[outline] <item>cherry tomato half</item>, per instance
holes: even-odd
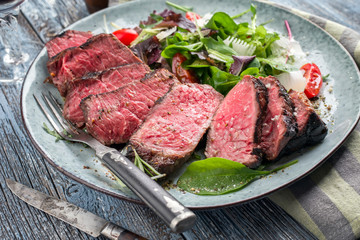
[[[190,12],[186,12],[186,13],[185,17],[189,20],[194,22],[196,20],[194,19],[199,19],[201,18],[200,15],[196,14],[198,13]]]
[[[121,29],[113,32],[114,35],[125,45],[130,45],[132,41],[133,41],[138,37],[138,33],[134,30],[132,29]]]
[[[304,92],[309,99],[310,99],[318,95],[320,91],[323,82],[320,70],[316,64],[312,63],[307,63],[300,68],[305,71],[304,76],[306,80],[306,84]]]
[[[172,61],[172,71],[181,83],[198,83],[198,80],[195,74],[192,70],[188,70],[184,69],[181,65],[183,62],[187,60],[187,58],[180,53],[176,53],[173,58]]]

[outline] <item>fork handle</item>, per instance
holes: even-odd
[[[127,158],[118,151],[113,150],[101,156],[102,160],[110,170],[142,200],[171,228],[173,232],[179,233],[190,229],[195,224],[196,216],[193,212],[184,206],[179,202],[156,182],[138,168]]]

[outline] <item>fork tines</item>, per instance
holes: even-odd
[[[48,96],[46,94],[42,93],[42,97],[47,106],[47,108],[45,108],[43,104],[40,101],[35,95],[33,95],[37,103],[44,114],[57,133],[64,138],[67,139],[68,137],[64,131],[64,130],[68,133],[72,134],[76,134],[77,133],[76,128],[72,126],[69,122],[62,117],[62,109],[60,105],[58,103],[53,95],[49,91]],[[55,116],[56,120],[52,117],[53,116]],[[49,109],[50,111],[46,110]],[[57,121],[58,123],[55,122]]]

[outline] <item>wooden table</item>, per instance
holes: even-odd
[[[66,200],[151,239],[314,239],[313,235],[296,222],[285,212],[266,198],[237,206],[222,209],[203,211],[196,211],[198,218],[197,224],[193,229],[182,234],[173,234],[149,208],[114,198],[89,188],[69,178],[52,167],[40,154],[34,147],[25,131],[21,116],[19,104],[20,100],[21,84],[0,84],[0,214],[0,239],[91,239],[90,236],[26,204],[13,195],[6,186],[4,178],[10,178],[49,194]],[[24,47],[31,51],[30,60],[34,59],[43,47],[45,42],[68,25],[88,15],[84,2],[80,0],[67,1],[63,0],[46,1],[40,0],[27,0],[22,6],[22,10],[19,17],[21,37],[28,43]],[[317,1],[307,0],[274,0],[276,2],[333,20],[360,32],[360,8],[354,0],[321,0]],[[8,70],[0,63],[0,77],[11,77]],[[31,61],[21,67],[25,75]],[[4,55],[4,49],[0,44],[0,56]]]

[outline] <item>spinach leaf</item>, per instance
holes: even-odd
[[[216,40],[212,38],[205,38],[201,39],[202,44],[203,43],[207,50],[210,50],[208,49],[214,50],[220,53],[228,56],[231,58],[232,55],[236,55],[237,54],[236,51],[232,48],[228,46],[220,39],[218,39],[219,41]]]
[[[297,160],[291,162],[270,171],[262,171],[250,169],[243,164],[226,159],[214,157],[203,160],[196,161],[189,165],[189,166],[183,175],[178,179],[177,185],[184,190],[199,195],[221,195],[240,190],[253,181],[260,178],[280,170],[291,165],[295,164]]]
[[[241,72],[240,76],[241,80],[245,75],[250,75],[256,77],[260,76],[260,75],[259,71],[260,72],[259,68],[255,67],[249,67],[247,68],[243,71]]]
[[[277,75],[283,72],[289,72],[299,70],[293,66],[288,64],[280,63],[277,59],[273,58],[261,58],[257,57],[258,61],[263,65],[262,69],[265,74],[268,75]]]
[[[224,39],[229,35],[232,35],[237,31],[238,27],[237,25],[231,17],[227,14],[223,12],[216,12],[205,26],[207,28],[213,29],[214,30],[218,30],[221,38]]]
[[[222,71],[218,68],[210,65],[209,70],[209,74],[207,78],[203,79],[203,83],[211,85],[216,90],[221,93],[225,95],[240,81],[240,77],[236,76],[224,71]]]
[[[176,53],[181,52],[179,53],[186,52],[194,52],[198,51],[203,47],[203,43],[201,42],[196,43],[192,44],[188,44],[187,42],[178,42],[178,43],[167,46],[161,53],[162,57],[167,58],[172,58]]]

